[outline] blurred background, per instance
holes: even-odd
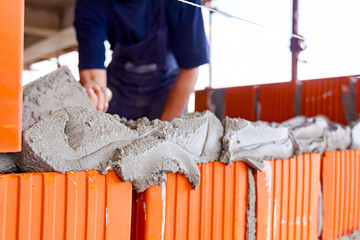
[[[222,11],[265,26],[264,27],[231,18],[218,13],[211,14],[211,71],[212,87],[216,88],[276,82],[285,82],[291,80],[291,61],[290,42],[292,27],[292,0],[213,0],[207,5]],[[360,74],[360,16],[360,0],[299,0],[299,34],[305,38],[305,50],[299,54],[298,76],[299,80]],[[74,9],[75,0],[26,0],[25,17],[25,30],[23,85],[28,83],[54,70],[59,66],[68,65],[74,75],[78,79],[78,58],[75,34],[73,27]],[[209,85],[210,72],[208,65],[203,65],[201,69],[196,89],[203,89]],[[210,12],[204,9],[203,14],[206,32],[210,41]],[[109,43],[105,42],[106,50],[106,65],[111,61],[111,53]]]

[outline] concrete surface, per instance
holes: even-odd
[[[23,129],[27,128],[36,122],[49,115],[57,110],[68,107],[75,106],[83,107],[96,110],[95,108],[81,86],[79,82],[76,81],[67,67],[60,67],[60,68],[37,80],[24,86],[23,91]]]
[[[14,153],[0,153],[0,173],[15,173],[19,171],[19,170],[16,165],[14,159]]]
[[[236,119],[226,118],[223,122],[225,130],[223,141],[223,152],[220,161],[229,164],[233,161],[245,161],[247,164],[256,169],[263,170],[264,167],[263,160],[268,159],[284,159],[293,156],[295,149],[292,139],[290,130],[285,127],[268,124],[264,122],[251,122],[240,118]]]
[[[113,116],[96,110],[90,110],[85,108],[75,107],[63,109],[57,111],[23,131],[23,151],[16,157],[16,162],[21,171],[25,171],[46,172],[51,171],[55,171],[63,173],[69,171],[92,170],[102,170],[101,163],[106,162],[111,160],[117,148],[121,148],[131,143],[139,134],[135,131],[130,129],[120,122]]]
[[[248,185],[249,183],[248,192],[248,198],[247,219],[247,224],[246,239],[249,240],[255,240],[256,238],[256,221],[257,223],[256,214],[256,187],[252,168],[248,168]]]

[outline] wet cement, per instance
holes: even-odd
[[[351,149],[360,149],[360,120],[357,121],[352,123],[351,126],[351,136],[352,140]]]
[[[224,132],[223,125],[213,113],[209,111],[205,111],[202,113],[197,113],[197,112],[181,116],[180,118],[176,118],[169,122],[157,120],[150,121],[146,118],[142,118],[135,122],[130,121],[127,125],[139,132],[139,136],[147,136],[156,137],[176,144],[196,157],[194,160],[197,163],[203,163],[216,161],[219,159],[222,149],[222,142],[221,142]]]
[[[346,236],[344,236],[338,239],[341,240],[359,240],[360,238],[360,231],[355,231],[351,234]]]
[[[101,170],[103,162],[112,160],[117,148],[121,148],[131,143],[133,139],[138,138],[138,133],[118,121],[116,117],[99,111],[76,107],[72,107],[59,110],[41,120],[23,132],[22,153],[18,155],[16,162],[21,171],[29,171],[42,172],[55,171],[63,173],[69,171],[92,170]]]
[[[196,157],[178,145],[163,139],[144,138],[133,142],[131,145],[129,145],[123,148],[119,151],[112,164],[118,175],[126,182],[132,182],[134,189],[138,192],[142,192],[152,185],[161,185],[163,181],[166,181],[166,173],[179,173],[184,175],[188,179],[194,189],[200,182],[200,173],[195,162]]]
[[[185,115],[170,122],[156,120],[150,121],[146,118],[142,118],[135,121],[128,121],[117,116],[79,107],[71,107],[57,111],[26,129],[23,133],[23,152],[18,155],[16,162],[21,171],[56,171],[61,172],[87,170],[101,170],[104,174],[111,169],[115,169],[120,178],[127,182],[131,181],[137,191],[143,191],[152,185],[159,185],[166,180],[166,173],[180,173],[186,176],[194,189],[199,183],[200,175],[196,165],[219,160],[227,164],[233,161],[244,161],[252,167],[260,170],[264,169],[263,161],[270,159],[286,159],[300,153],[315,152],[322,152],[326,150],[345,150],[351,145],[351,132],[349,127],[331,123],[325,117],[316,117],[312,118],[298,117],[280,124],[260,122],[252,122],[241,119],[235,119],[227,118],[221,123],[214,114],[208,111]]]
[[[194,188],[199,184],[200,174],[196,164],[198,163],[215,161],[219,158],[221,151],[221,138],[223,134],[223,128],[221,122],[210,112],[190,114],[166,123],[158,120],[150,121],[145,118],[126,124],[124,119],[120,119],[117,115],[113,115],[78,107],[71,107],[56,111],[23,131],[23,150],[15,160],[22,171],[31,171],[42,172],[55,171],[63,173],[68,171],[93,170],[100,170],[105,174],[109,169],[114,169],[122,180],[127,182],[131,181],[137,191],[142,192],[152,185],[159,185],[166,180],[166,173],[179,173],[185,175]]]
[[[356,138],[356,132],[360,138],[360,128],[360,124],[356,125],[353,130],[348,126],[330,122],[326,117],[318,116],[311,118],[307,118],[303,116],[299,116],[284,122],[280,124],[276,123],[268,123],[260,121],[254,122],[247,121],[243,119],[235,119],[227,118],[223,121],[225,132],[223,139],[223,152],[220,161],[229,164],[233,161],[244,161],[253,168],[263,170],[263,160],[283,159],[304,153],[322,153],[326,151],[346,150],[351,146],[352,136]]]
[[[35,81],[28,84],[23,87],[23,116],[22,127],[24,130],[36,122],[49,115],[57,110],[67,107],[76,106],[92,109],[96,109],[95,108],[81,86],[80,83],[75,80],[68,67],[64,66]]]
[[[290,129],[292,132],[294,140],[296,143],[296,147],[295,154],[298,155],[304,153],[311,153],[315,152],[322,153],[326,150],[326,145],[325,134],[328,125],[326,119],[321,117],[307,118],[303,116],[297,117],[284,122],[281,125]]]
[[[344,150],[349,148],[351,144],[351,128],[340,124],[330,122],[326,117],[322,116],[318,116],[311,118],[307,118],[303,116],[299,116],[284,122],[281,125],[289,128],[292,132],[294,140],[296,144],[296,148],[295,155],[299,155],[303,153],[311,153],[315,152],[322,153],[325,151],[329,151]]]
[[[328,123],[328,127],[325,136],[327,145],[326,150],[328,151],[332,151],[345,150],[350,148],[352,142],[351,135],[351,128],[348,126],[340,125],[342,124],[333,123],[329,121]]]
[[[243,161],[255,169],[264,170],[264,165],[263,160],[268,159],[272,160],[275,159],[285,159],[293,156],[295,149],[290,130],[288,128],[276,125],[268,124],[264,122],[251,122],[240,118],[236,119],[227,118],[223,121],[225,132],[223,139],[223,152],[220,161],[229,164],[233,161]]]
[[[49,115],[55,111],[66,107],[75,106],[80,106],[95,110],[95,108],[78,82],[74,78],[68,68],[64,66],[33,82],[28,84],[23,87],[23,106],[22,129],[25,129],[32,125],[36,122]],[[0,154],[0,173],[5,173],[17,171],[13,154]]]
[[[256,205],[256,189],[255,182],[252,169],[250,167],[248,170],[248,197],[247,218],[247,224],[246,239],[249,240],[255,240],[256,238],[256,224],[257,220],[255,211]]]
[[[318,203],[319,201],[318,212],[318,237],[320,238],[322,233],[323,223],[323,198],[321,182],[319,182],[319,199]]]
[[[223,126],[213,113],[206,111],[202,113],[196,113],[185,115],[170,122],[166,122],[158,120],[150,121],[145,118],[139,120],[128,124],[139,133],[140,138],[134,141],[129,145],[119,150],[113,161],[109,165],[113,167],[117,173],[126,182],[132,181],[134,187],[138,192],[142,192],[152,185],[159,185],[166,180],[166,173],[180,173],[187,177],[194,190],[200,182],[200,174],[196,164],[215,161],[219,159],[221,152],[221,139],[223,135]]]
[[[14,153],[0,153],[0,173],[15,173],[19,171],[19,170],[16,165],[14,159]]]

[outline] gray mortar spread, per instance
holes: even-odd
[[[360,120],[357,121],[352,123],[351,124],[351,141],[352,139],[351,149],[360,149]]]
[[[327,121],[321,117],[307,118],[303,116],[299,116],[284,122],[281,125],[291,129],[295,141],[297,145],[296,154],[297,155],[304,153],[312,153],[314,152],[323,153],[326,149],[325,133],[327,128]]]
[[[202,113],[195,113],[186,115],[168,122],[158,120],[150,121],[145,118],[130,123],[132,129],[136,129],[141,137],[132,142],[133,143],[119,150],[113,161],[107,165],[113,167],[117,173],[123,180],[127,182],[131,181],[134,187],[138,192],[142,192],[152,185],[160,185],[166,178],[166,173],[180,173],[186,176],[194,189],[199,184],[200,178],[200,174],[196,164],[207,162],[212,162],[218,160],[221,152],[221,139],[223,135],[223,126],[213,113],[206,111]]]
[[[17,163],[21,171],[56,171],[60,172],[86,170],[101,170],[104,174],[111,169],[115,169],[119,176],[126,182],[131,181],[138,191],[143,191],[151,185],[160,185],[166,178],[166,173],[180,173],[186,176],[194,188],[199,184],[199,173],[195,165],[220,160],[225,163],[229,164],[233,161],[244,161],[256,169],[263,170],[263,159],[285,159],[305,150],[321,152],[326,149],[342,149],[350,145],[350,128],[335,124],[330,125],[327,120],[322,117],[309,119],[298,117],[281,124],[271,124],[263,122],[250,122],[243,119],[234,119],[226,118],[223,123],[224,127],[214,114],[208,111],[186,115],[168,122],[158,120],[150,121],[146,118],[142,118],[136,121],[127,121],[116,115],[107,114],[94,110],[77,107],[70,107],[55,112],[27,129],[23,133],[23,152],[17,156]],[[338,147],[333,145],[337,142],[341,142]]]
[[[344,150],[348,149],[351,145],[351,128],[348,126],[344,126],[340,124],[328,122],[328,128],[326,132],[326,138],[327,146],[326,150],[329,151],[333,151]]]
[[[188,152],[178,145],[166,140],[148,137],[135,141],[130,145],[120,150],[114,160],[114,168],[117,173],[124,181],[129,182],[131,181],[136,191],[141,192],[145,191],[150,185],[161,185],[162,181],[166,181],[166,173],[179,173],[185,175],[194,188],[200,183],[200,173],[195,163],[196,156]]]
[[[344,236],[338,239],[341,240],[359,240],[360,238],[360,231],[354,231],[352,234]]]
[[[117,115],[113,115],[78,107],[71,107],[57,111],[23,131],[23,152],[17,155],[16,162],[22,171],[37,171],[41,172],[56,171],[61,172],[86,170],[99,170],[104,173],[113,168],[124,181],[132,181],[135,188],[139,191],[145,191],[150,185],[161,184],[166,178],[165,173],[180,173],[186,176],[194,188],[199,184],[200,176],[196,163],[214,161],[219,158],[221,150],[221,138],[223,134],[223,128],[221,123],[212,113],[207,111],[201,114],[192,114],[167,122],[156,120],[151,122],[144,118],[127,125]]]
[[[66,107],[75,106],[84,107],[95,110],[95,108],[79,83],[73,77],[68,67],[64,66],[34,81],[28,84],[23,87],[23,104],[22,127],[23,130],[34,124],[36,122],[49,115],[55,111]],[[15,164],[14,155],[12,154],[0,154],[0,173],[18,172],[18,170]]]
[[[13,153],[0,153],[0,173],[15,173],[19,171],[19,170],[15,163],[14,158],[15,154]]]
[[[344,150],[349,148],[351,144],[351,131],[350,127],[335,123],[330,122],[326,117],[322,116],[318,116],[311,118],[307,118],[303,116],[299,116],[284,122],[280,125],[287,127],[292,130],[293,136],[297,146],[296,155],[299,155],[303,153],[310,153],[315,152],[322,153],[326,151]]]
[[[195,162],[198,163],[203,163],[217,161],[220,156],[222,148],[221,142],[224,132],[223,125],[210,110],[202,113],[193,113],[185,115],[168,122],[157,120],[150,121],[146,118],[140,119],[134,123],[132,121],[130,124],[132,128],[137,130],[141,136],[149,135],[175,143],[196,157]]]
[[[236,119],[227,118],[223,121],[225,132],[223,139],[223,152],[220,161],[229,164],[233,161],[244,161],[252,167],[256,169],[263,170],[264,167],[263,160],[268,159],[285,159],[293,156],[295,149],[290,130],[288,128],[280,126],[275,126],[262,122],[251,122],[240,118]]]
[[[117,148],[123,147],[131,143],[139,134],[135,131],[130,129],[118,121],[116,117],[99,111],[76,107],[72,107],[59,110],[41,120],[23,132],[22,153],[17,156],[17,164],[22,171],[36,171],[40,172],[55,171],[63,173],[69,171],[92,170],[101,170],[101,164],[112,159]]]
[[[76,106],[83,107],[95,110],[95,108],[81,86],[80,83],[75,80],[68,68],[64,66],[35,81],[28,84],[23,87],[23,114],[22,127],[24,130],[36,122],[56,111],[67,107]]]
[[[255,182],[252,170],[251,168],[248,168],[248,197],[247,218],[247,224],[246,239],[249,240],[255,240],[256,238],[256,223],[257,221],[255,212],[256,202],[256,191]]]
[[[319,201],[318,212],[318,237],[320,237],[322,233],[323,223],[323,198],[321,182],[319,184],[319,199],[318,203]]]

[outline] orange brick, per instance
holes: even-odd
[[[96,171],[87,172],[70,172],[66,174],[52,173],[35,173],[0,175],[0,239],[6,240],[17,239],[120,239],[130,239],[132,187],[131,183],[125,183],[119,180],[113,170],[105,176]]]
[[[258,96],[258,102],[259,120],[273,122],[282,122],[291,118],[295,117],[295,110],[294,108],[295,104],[295,100],[296,90],[297,84],[293,82],[288,82],[282,83],[259,85]]]
[[[23,61],[23,36],[24,14],[24,0],[13,0],[11,1],[0,1],[0,47],[1,51],[0,58],[0,137],[0,152],[15,152],[21,150],[21,128],[22,105],[22,89],[21,81]]]
[[[233,118],[238,117],[253,121],[255,120],[255,98],[256,86],[246,86],[242,87],[236,87],[221,89],[215,89],[214,91],[225,90],[224,103],[224,116],[232,117]],[[209,105],[211,100],[209,99],[211,94],[212,89],[204,89],[206,90],[196,91],[195,96],[195,110],[198,111],[210,110]]]
[[[326,152],[323,158],[322,171],[323,208],[323,220],[322,240],[337,239],[343,236],[351,233],[356,230],[360,230],[360,182],[359,178],[360,172],[360,150],[350,150],[346,151]]]
[[[205,90],[197,91],[195,93],[195,111],[200,112],[202,112],[206,110],[209,110],[208,105],[208,100],[210,89],[203,89]]]
[[[164,188],[157,186],[151,187],[143,193],[137,195],[137,214],[136,218],[137,236],[133,238],[138,240],[143,239],[162,239],[162,232],[165,240],[175,239],[201,239],[205,240],[210,239],[246,239],[246,213],[248,198],[248,168],[243,162],[237,162],[230,166],[217,162],[203,164],[199,168],[201,175],[201,180],[200,184],[196,190],[192,190],[190,185],[184,176],[177,174],[168,174],[168,179],[165,183]],[[162,193],[166,190],[166,196]],[[165,216],[165,222],[163,222],[163,216]],[[163,205],[163,195],[165,200]],[[163,208],[166,210],[164,215]]]
[[[355,97],[356,113],[356,119],[359,119],[360,117],[360,76],[355,77],[354,75],[353,80],[355,80],[355,87],[354,85],[355,89],[354,89],[355,91]]]
[[[342,96],[349,94],[351,77],[341,77],[337,78],[333,78],[304,81],[302,82],[301,99],[301,114],[308,117],[312,117],[318,115],[323,115],[327,117],[332,121],[337,122],[343,124],[347,124],[347,121],[342,100]]]
[[[256,117],[255,108],[255,100],[256,86],[246,86],[242,87],[225,88],[225,116],[233,118],[238,117],[246,119],[246,120],[255,121],[255,115]]]
[[[257,197],[257,239],[317,239],[319,186],[320,178],[320,154],[305,154],[293,158],[281,160],[270,161],[266,161],[266,168],[264,172],[256,171],[255,177]]]

